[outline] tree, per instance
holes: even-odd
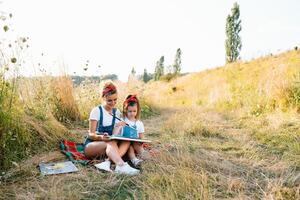
[[[146,84],[150,79],[151,81],[151,78],[147,72],[147,71],[148,70],[144,69],[143,78],[143,80]]]
[[[242,45],[241,38],[239,34],[242,28],[241,25],[241,20],[239,19],[240,15],[240,11],[238,3],[234,3],[233,7],[231,10],[231,16],[230,13],[227,17],[226,24],[226,34],[227,38],[225,42],[226,56],[226,63],[230,63],[235,61],[239,58],[240,52]]]
[[[113,81],[118,80],[118,76],[115,74],[109,74],[101,76],[101,80],[103,81],[104,80],[112,80]]]
[[[177,75],[178,74],[180,74],[181,70],[181,58],[182,52],[180,48],[178,48],[176,54],[173,66],[173,73]]]
[[[155,69],[154,79],[157,80],[159,80],[162,75],[163,77],[164,73],[164,56],[160,56],[162,57],[157,61]]]
[[[134,66],[131,71],[131,73],[134,77],[136,74],[136,72]]]

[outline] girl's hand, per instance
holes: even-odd
[[[120,123],[119,121],[116,125],[116,127],[122,127],[126,125],[126,123],[122,121]]]
[[[144,133],[139,133],[139,138],[142,139],[144,138]]]

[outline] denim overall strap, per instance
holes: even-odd
[[[112,135],[114,126],[115,125],[116,117],[116,113],[117,109],[115,108],[111,111],[113,111],[113,115],[112,124],[109,126],[103,126],[103,113],[104,115],[103,108],[100,106],[99,105],[100,115],[98,123],[98,126],[97,130],[99,133],[106,132],[110,135]]]
[[[97,131],[100,133],[102,129],[103,125],[103,112],[101,104],[100,107],[99,105],[100,115],[98,123]]]
[[[114,108],[113,109],[113,116],[112,125],[114,128],[116,117],[116,110],[118,109]]]
[[[101,106],[99,106],[100,114],[99,120],[98,122],[98,126],[97,128],[98,134],[105,132],[106,132],[110,135],[112,135],[116,119],[116,113],[117,109],[115,107],[113,110],[113,115],[112,124],[109,126],[103,126],[103,110]],[[84,147],[85,146],[89,143],[93,141],[87,137],[86,138],[86,139],[84,143]]]

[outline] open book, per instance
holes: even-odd
[[[118,140],[133,141],[140,142],[149,143],[152,141],[145,139],[140,139],[138,134],[137,130],[132,127],[128,126],[124,126],[121,130],[121,133],[117,135],[114,135],[110,136],[110,139],[113,140]]]

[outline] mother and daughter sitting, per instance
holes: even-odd
[[[97,165],[99,169],[111,172],[111,162],[115,163],[116,166],[114,172],[122,174],[134,175],[139,173],[138,169],[131,167],[128,163],[123,161],[123,156],[127,155],[134,167],[139,167],[142,161],[141,159],[138,159],[136,155],[141,155],[144,150],[141,144],[142,143],[119,140],[110,140],[109,137],[114,134],[119,134],[123,126],[128,125],[136,129],[140,138],[143,138],[144,132],[144,124],[139,120],[140,112],[140,106],[139,101],[135,95],[129,95],[123,103],[123,120],[120,120],[121,116],[120,110],[116,108],[118,97],[116,86],[110,82],[104,85],[102,93],[102,97],[105,103],[92,109],[89,119],[89,132],[84,143],[84,152],[87,157],[91,159],[94,159],[100,156],[104,156],[107,157],[105,161]]]

